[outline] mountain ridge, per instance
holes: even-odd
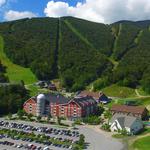
[[[118,83],[119,85],[128,86],[134,88],[141,85],[148,93],[149,91],[147,85],[150,81],[148,76],[150,73],[148,68],[150,61],[148,56],[150,56],[149,49],[150,40],[145,40],[146,37],[149,37],[149,30],[150,20],[133,22],[131,21],[121,21],[108,25],[93,22],[71,17],[63,17],[61,18],[41,18],[25,19],[9,22],[0,23],[0,35],[4,38],[5,46],[4,51],[11,61],[22,66],[31,68],[34,74],[40,79],[49,79],[60,78],[62,85],[74,91],[82,89],[92,82],[101,77],[102,88],[113,83]],[[147,56],[143,55],[139,56],[140,50],[147,54]],[[139,60],[141,60],[141,65],[139,65]],[[127,62],[134,65],[128,65]],[[130,57],[134,57],[131,60]],[[133,53],[134,51],[138,53]]]

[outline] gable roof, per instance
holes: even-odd
[[[63,104],[68,103],[68,102],[70,99],[63,96],[59,94],[56,95],[48,93],[49,94],[45,94],[46,100],[50,102],[51,103],[56,103]]]
[[[70,102],[74,101],[76,103],[81,107],[83,107],[89,105],[96,104],[96,101],[92,98],[94,97],[88,96],[84,97],[76,97],[72,100]]]
[[[109,102],[110,100],[105,94],[101,94],[100,98],[99,99],[100,101],[104,101]]]
[[[70,99],[63,96],[59,94],[55,94],[47,93],[48,94],[43,94],[45,97],[46,102],[52,103],[56,103],[63,104],[68,103]],[[37,101],[37,96],[38,96],[38,95],[33,98],[32,98],[36,103]]]
[[[136,117],[124,115],[118,114],[114,114],[116,115],[113,115],[112,119],[111,117],[110,123],[112,123],[117,120],[118,122],[122,128],[129,127],[130,128],[135,121],[139,119]]]
[[[103,101],[108,101],[109,99],[108,98],[104,93],[100,92],[93,92],[85,90],[83,92],[82,90],[79,94],[79,96],[85,97],[86,96],[90,96],[94,98],[95,99],[97,99]]]
[[[99,99],[99,93],[97,92],[93,92],[85,90],[83,92],[82,90],[79,94],[79,96],[84,96],[82,97],[87,96],[91,96],[96,99]]]
[[[120,105],[113,105],[111,109],[111,111],[119,112],[123,112],[137,114],[141,114],[142,115],[146,108],[142,106],[134,106]]]
[[[27,105],[25,104],[31,101],[34,101],[32,102],[36,103],[36,98],[34,97],[29,98],[27,101],[24,102],[23,106]]]

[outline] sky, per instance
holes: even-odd
[[[150,18],[150,0],[0,0],[0,21],[8,21],[20,19],[24,18],[43,17],[57,17],[68,16],[72,16],[92,21],[96,22],[105,23],[111,23],[122,20],[131,20],[135,21],[142,20],[149,20]]]

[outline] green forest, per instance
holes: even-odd
[[[6,74],[7,70],[7,67],[3,64],[2,63],[0,59],[0,116],[3,115],[5,115],[9,113],[15,113],[19,110],[18,109],[22,108],[23,104],[28,97],[29,97],[28,92],[25,88],[24,85],[23,81],[18,84],[11,84],[9,81],[9,79]]]
[[[8,82],[8,77],[5,75],[6,71],[6,67],[1,63],[1,59],[0,61],[0,83],[4,83]]]
[[[22,84],[2,84],[4,85],[0,85],[0,98],[1,96],[0,103],[0,115],[5,115],[9,113],[15,113],[20,109],[22,108],[23,104],[27,99],[28,97],[29,99],[28,93],[25,88]]]
[[[25,88],[23,84],[20,81],[20,84],[10,84],[9,81],[8,77],[5,75],[6,69],[6,68],[1,62],[0,60],[0,98],[1,96],[0,101],[0,115],[4,115],[10,113],[16,113],[22,106],[24,102],[28,97],[28,92]]]
[[[117,85],[133,88],[142,87],[145,92],[150,93],[150,28],[149,30],[150,21],[140,21],[136,22],[128,21],[120,21],[109,25],[87,21],[71,17],[63,17],[61,18],[43,18],[25,19],[14,21],[0,23],[0,36],[2,36],[4,43],[4,51],[9,59],[15,64],[19,65],[26,68],[30,68],[31,70],[39,80],[45,80],[60,79],[62,85],[69,91],[75,91],[83,89],[93,82],[94,90],[99,90],[113,84],[119,84]],[[0,78],[1,82],[9,80],[4,74],[0,73]]]

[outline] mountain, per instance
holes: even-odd
[[[59,78],[63,86],[74,91],[83,89],[85,86],[98,79],[99,84],[104,87],[113,83],[118,83],[119,85],[128,86],[134,88],[141,85],[145,91],[150,92],[150,66],[149,68],[150,60],[150,32],[149,28],[150,22],[149,20],[136,22],[130,21],[120,21],[109,25],[87,21],[81,19],[70,17],[63,17],[61,18],[44,18],[24,19],[15,21],[0,23],[0,35],[2,36],[4,43],[4,51],[9,59],[14,63],[24,67],[32,68],[31,69],[38,79],[43,80]]]

